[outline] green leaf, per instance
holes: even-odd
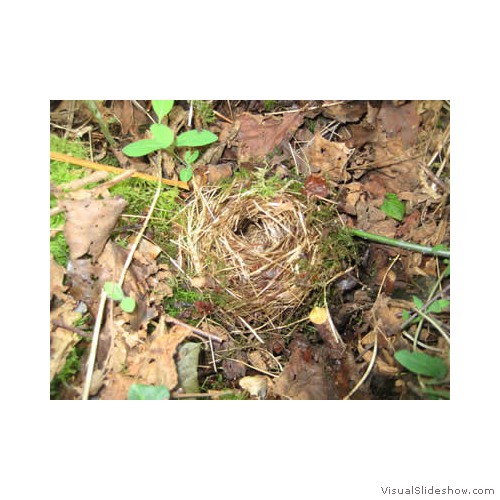
[[[418,297],[417,296],[413,296],[412,298],[416,308],[419,310],[422,310],[424,304],[422,300]]]
[[[132,384],[129,389],[127,399],[130,400],[164,400],[170,398],[170,393],[169,389],[165,386],[153,386],[142,384]]]
[[[174,102],[174,100],[152,100],[152,105],[154,110],[158,117],[158,121],[161,122],[164,117],[165,116],[170,112],[173,106]]]
[[[395,219],[395,220],[402,221],[405,215],[405,204],[397,198],[397,195],[393,193],[386,193],[384,201],[380,209],[388,216]]]
[[[137,157],[146,155],[162,148],[162,145],[156,141],[151,139],[144,139],[132,143],[128,145],[123,148],[123,153],[130,157]]]
[[[120,305],[121,308],[124,312],[131,313],[135,310],[136,304],[135,300],[131,297],[125,297],[121,300]]]
[[[400,350],[395,353],[395,359],[408,370],[414,373],[435,378],[444,378],[448,371],[448,369],[443,359],[426,354],[422,352],[411,352],[407,350]]]
[[[165,125],[159,124],[151,124],[150,130],[153,136],[154,140],[160,144],[160,147],[165,149],[169,147],[173,143],[174,137],[174,131]]]
[[[207,130],[197,131],[199,130],[191,130],[180,134],[177,138],[176,143],[177,147],[197,147],[207,145],[212,143],[218,140],[217,136],[211,132]]]
[[[121,301],[125,297],[124,293],[122,289],[117,283],[113,282],[105,282],[104,286],[104,290],[108,297],[116,301]]]
[[[410,317],[410,313],[406,310],[403,310],[402,313],[402,317],[404,321],[404,322],[408,321]]]
[[[189,182],[191,179],[193,175],[193,171],[192,168],[185,168],[181,170],[179,176],[180,180],[184,182]]]
[[[199,150],[195,150],[191,151],[186,151],[184,155],[184,161],[189,164],[190,164],[194,163],[199,156],[200,153]]]
[[[427,312],[436,313],[440,313],[444,310],[448,308],[450,304],[450,300],[444,299],[440,299],[435,301],[427,308]]]

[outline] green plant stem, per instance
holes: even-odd
[[[358,229],[350,228],[349,230],[353,235],[373,242],[385,244],[426,254],[434,255],[439,257],[450,258],[450,251],[446,250],[438,249],[409,242],[395,239],[366,232]]]
[[[85,103],[91,113],[98,123],[101,130],[109,144],[115,148],[119,145],[117,143],[111,135],[108,126],[101,113],[97,106],[96,101],[92,100],[85,100]]]

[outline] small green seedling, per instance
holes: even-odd
[[[131,313],[135,310],[136,304],[135,300],[131,297],[127,297],[124,293],[122,288],[117,283],[113,282],[106,282],[104,285],[104,290],[107,296],[113,300],[119,302],[120,307],[124,312]]]
[[[127,155],[131,157],[136,157],[143,156],[156,151],[165,150],[172,154],[175,148],[195,148],[204,146],[212,143],[218,140],[218,136],[207,130],[191,130],[181,133],[176,138],[172,129],[161,123],[164,117],[169,114],[174,104],[174,100],[153,100],[152,103],[153,108],[158,118],[158,122],[150,126],[151,139],[145,139],[134,142],[126,146],[122,151]],[[192,165],[199,155],[199,151],[188,149],[184,155],[184,162],[188,166],[181,170],[179,176],[181,181],[187,182],[191,179],[193,174]]]
[[[385,214],[394,219],[401,222],[405,216],[406,208],[404,203],[398,199],[397,195],[393,193],[386,193],[384,201],[381,207],[381,209]]]
[[[127,399],[130,400],[166,400],[170,398],[170,392],[168,387],[162,385],[158,386],[154,386],[142,384],[132,384],[129,389]]]
[[[440,299],[436,300],[430,304],[427,308],[424,308],[424,303],[418,296],[413,296],[413,301],[416,309],[426,314],[433,313],[437,314],[441,313],[447,309],[450,305],[450,300],[446,299]],[[409,311],[403,310],[402,312],[402,316],[405,322],[410,319],[410,315]],[[419,321],[419,316],[412,321],[412,323]]]

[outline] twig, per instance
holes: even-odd
[[[100,329],[104,312],[105,305],[107,297],[106,293],[102,289],[97,315],[94,326],[91,347],[89,355],[86,375],[85,382],[82,394],[82,400],[88,400],[91,384],[92,376],[94,368],[97,351],[98,342]]]
[[[367,378],[373,368],[377,354],[378,348],[378,333],[375,329],[374,336],[373,353],[366,371],[358,382],[355,386],[343,399],[346,400],[350,398],[362,385]]]
[[[56,320],[52,320],[52,324],[57,327],[73,332],[82,337],[86,339],[90,339],[90,334],[78,328],[70,326],[60,321]]]
[[[255,336],[258,341],[262,343],[266,343],[262,339],[256,332],[244,319],[239,316],[238,315],[238,319],[242,322],[245,327],[249,329],[251,333]]]
[[[385,244],[401,248],[426,254],[434,255],[439,257],[450,258],[450,251],[433,247],[425,246],[401,240],[398,240],[391,238],[366,232],[362,230],[351,228],[348,230],[355,236],[378,243]]]
[[[184,327],[203,337],[222,343],[223,339],[215,335],[206,332],[202,330],[191,325],[185,323],[171,316],[167,315],[164,321],[171,323]]]
[[[93,162],[68,155],[51,151],[49,157],[53,160],[59,161],[97,170],[105,171],[116,174],[122,174],[126,171],[123,169]],[[166,185],[178,187],[182,189],[188,190],[190,189],[188,183],[181,181],[170,180],[161,178],[161,182]],[[151,175],[134,171],[133,177],[155,182],[159,179]]]

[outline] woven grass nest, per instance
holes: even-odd
[[[257,327],[268,325],[276,326],[292,315],[310,293],[317,268],[321,266],[322,256],[318,249],[318,243],[322,236],[321,228],[311,222],[311,212],[314,208],[303,195],[284,190],[271,196],[265,196],[235,181],[230,187],[207,187],[196,189],[185,207],[184,214],[185,218],[178,241],[179,256],[181,265],[195,287],[202,289],[208,288],[223,294],[224,300],[218,311],[225,317],[226,323]]]

